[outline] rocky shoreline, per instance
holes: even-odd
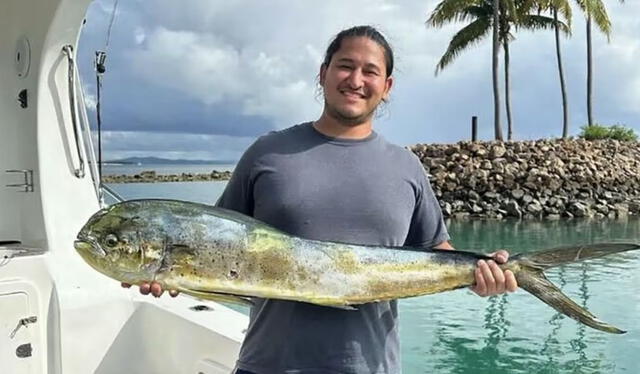
[[[428,173],[434,190],[445,216],[455,218],[466,218],[471,217],[500,219],[509,217],[527,219],[558,219],[565,217],[622,218],[640,213],[640,144],[636,142],[622,142],[614,140],[587,141],[582,139],[563,139],[514,142],[462,142],[444,145],[430,144],[420,144],[409,147],[420,159]]]
[[[588,141],[581,139],[551,139],[546,140],[511,142],[461,142],[454,144],[419,144],[408,147],[422,161],[445,216],[458,219],[471,218],[501,219],[506,218],[531,219],[554,219],[579,217],[608,218],[620,218],[640,214],[640,143],[611,140]],[[135,175],[105,175],[102,180],[106,183],[143,183],[229,180],[231,171],[215,171],[204,174],[187,173],[168,175],[158,174],[154,171],[145,171]]]
[[[170,174],[158,174],[152,170],[148,171],[143,171],[139,174],[127,175],[123,174],[119,175],[104,175],[101,180],[105,183],[151,183],[174,182],[212,181],[221,181],[230,179],[232,171],[218,171],[214,170],[210,173],[192,173]]]

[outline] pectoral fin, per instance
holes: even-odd
[[[187,289],[183,289],[180,291],[200,299],[209,300],[217,302],[223,302],[237,304],[247,306],[253,306],[253,301],[249,298],[235,295],[205,291],[201,290]]]

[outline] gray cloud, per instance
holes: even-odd
[[[321,113],[321,105],[316,98],[315,77],[328,41],[339,30],[355,24],[374,24],[385,33],[394,47],[398,63],[392,101],[375,127],[390,140],[402,144],[421,142],[453,142],[470,137],[470,116],[479,115],[481,138],[492,138],[491,54],[489,40],[468,50],[436,78],[433,73],[435,66],[454,32],[464,25],[456,24],[437,30],[425,27],[424,22],[437,2],[372,0],[311,2],[295,1],[190,1],[189,6],[169,0],[147,1],[121,1],[111,39],[103,102],[105,128],[125,136],[128,131],[161,132],[252,138],[273,129],[316,118]],[[608,4],[615,31],[609,44],[602,35],[595,33],[595,116],[603,124],[624,123],[640,131],[640,71],[636,62],[640,56],[640,25],[635,16],[640,10],[640,3]],[[518,33],[512,45],[512,94],[516,139],[560,136],[561,131],[561,108],[552,32]],[[572,38],[562,40],[570,99],[571,133],[576,134],[586,121],[584,20],[576,8]],[[81,41],[82,74],[89,94],[96,90],[91,64],[94,50],[103,46],[113,0],[96,1],[89,10]],[[156,144],[159,152],[166,148],[160,140]],[[134,148],[143,146],[125,142]]]
[[[176,159],[223,160],[238,160],[243,152],[253,141],[254,137],[246,137],[215,135],[191,134],[170,134],[155,132],[121,131],[105,131],[102,136],[103,146],[105,150],[104,159],[108,160],[129,157],[137,157],[158,156],[158,150],[162,150],[162,157]]]

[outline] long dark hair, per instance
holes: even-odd
[[[330,43],[326,51],[324,60],[322,64],[323,66],[328,67],[334,54],[340,49],[342,41],[346,38],[355,37],[365,37],[375,42],[383,48],[386,68],[386,77],[389,77],[392,73],[394,65],[394,59],[393,52],[391,47],[383,35],[373,27],[368,25],[361,25],[340,31]]]

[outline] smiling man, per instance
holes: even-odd
[[[319,82],[324,94],[324,109],[319,119],[265,135],[256,141],[243,155],[217,205],[254,217],[283,231],[303,238],[369,245],[401,246],[452,249],[440,209],[419,159],[402,147],[388,143],[372,129],[375,110],[388,98],[393,84],[393,53],[385,38],[371,26],[358,26],[340,32],[330,44],[319,72]],[[272,374],[276,373],[307,374],[332,373],[400,373],[397,301],[359,305],[356,310],[345,310],[289,301],[257,299],[251,309],[249,326],[237,363],[236,373]],[[502,271],[494,261],[481,261],[476,271],[475,292],[482,296],[514,291],[517,286],[513,273]],[[160,284],[142,285],[140,292],[162,295]],[[507,261],[508,253],[501,251],[493,257],[499,262]]]
[[[377,107],[389,97],[393,83],[393,53],[385,38],[371,26],[358,26],[340,32],[330,44],[319,72],[319,83],[324,93],[324,109],[319,119],[263,136],[246,151],[217,205],[252,216],[291,234],[311,239],[394,246],[408,245],[429,248],[452,248],[440,209],[419,159],[404,148],[388,143],[373,130],[373,120]],[[280,300],[258,300],[251,310],[250,323],[237,365],[237,373],[400,373],[397,301],[365,304],[352,311]],[[493,261],[483,262],[477,268],[475,292],[483,296],[516,290],[517,284],[511,272],[503,273]],[[494,256],[498,262],[507,261],[508,254],[502,251]]]

